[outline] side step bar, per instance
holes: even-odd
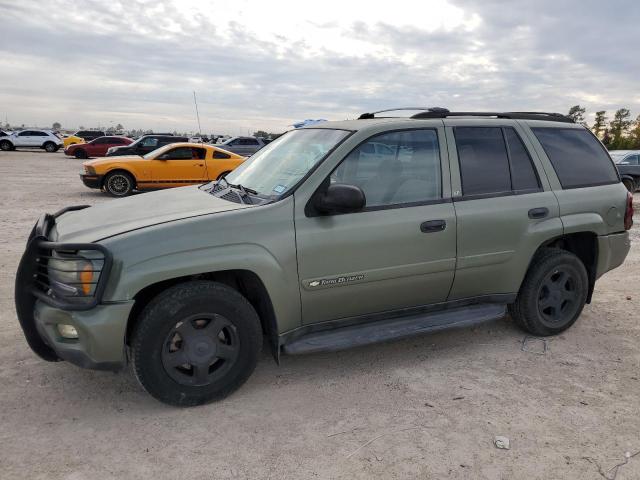
[[[309,333],[282,346],[284,354],[304,354],[325,351],[334,351],[433,332],[446,329],[465,327],[500,318],[506,314],[506,306],[502,304],[480,304],[475,305],[400,317],[316,332]]]

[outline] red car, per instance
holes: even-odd
[[[69,156],[74,156],[80,159],[85,159],[91,157],[105,157],[108,148],[116,146],[122,146],[131,144],[133,140],[127,137],[115,136],[104,136],[95,139],[87,143],[69,145],[64,151],[64,153]]]

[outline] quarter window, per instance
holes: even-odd
[[[230,157],[230,155],[226,153],[222,152],[218,150],[214,150],[213,155],[212,157],[215,159],[229,159]]]
[[[366,198],[366,207],[376,207],[427,202],[442,199],[440,152],[436,130],[430,129],[393,132],[374,136],[354,149],[341,163],[331,175],[331,182],[355,185],[362,189]]]
[[[535,191],[540,188],[540,184],[530,157],[521,139],[514,129],[510,128],[503,129],[507,145],[510,162],[510,167],[512,182],[512,190],[519,192],[523,192],[532,190]]]
[[[592,134],[583,128],[550,128],[532,128],[533,132],[541,144],[554,168],[560,182],[563,188],[574,188],[615,183],[620,181],[616,170],[604,148]]]
[[[540,190],[540,184],[530,157],[521,139],[513,128],[491,127],[455,127],[454,132],[460,167],[463,195],[467,197],[480,196],[489,196],[510,193],[520,193]]]

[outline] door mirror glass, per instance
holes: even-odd
[[[355,185],[341,184],[330,184],[325,193],[318,196],[315,203],[316,209],[322,214],[350,213],[359,211],[363,209],[366,203],[365,195],[361,189]]]

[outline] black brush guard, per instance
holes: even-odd
[[[82,210],[89,205],[67,207],[53,214],[45,214],[40,217],[33,229],[27,242],[27,246],[19,265],[16,277],[15,288],[15,301],[17,316],[29,346],[38,356],[47,361],[57,361],[61,360],[56,353],[42,338],[38,332],[34,317],[34,307],[37,299],[47,304],[60,309],[70,311],[88,310],[96,306],[101,300],[112,264],[112,255],[104,246],[92,243],[67,243],[49,242],[48,234],[55,223],[56,218],[70,211]],[[102,256],[103,266],[96,281],[92,282],[96,287],[91,295],[71,296],[65,296],[53,292],[48,283],[47,263],[54,251],[65,252],[67,260],[75,260],[80,258],[74,255],[68,256],[68,252],[89,251],[98,251]],[[68,273],[76,270],[67,270]]]

